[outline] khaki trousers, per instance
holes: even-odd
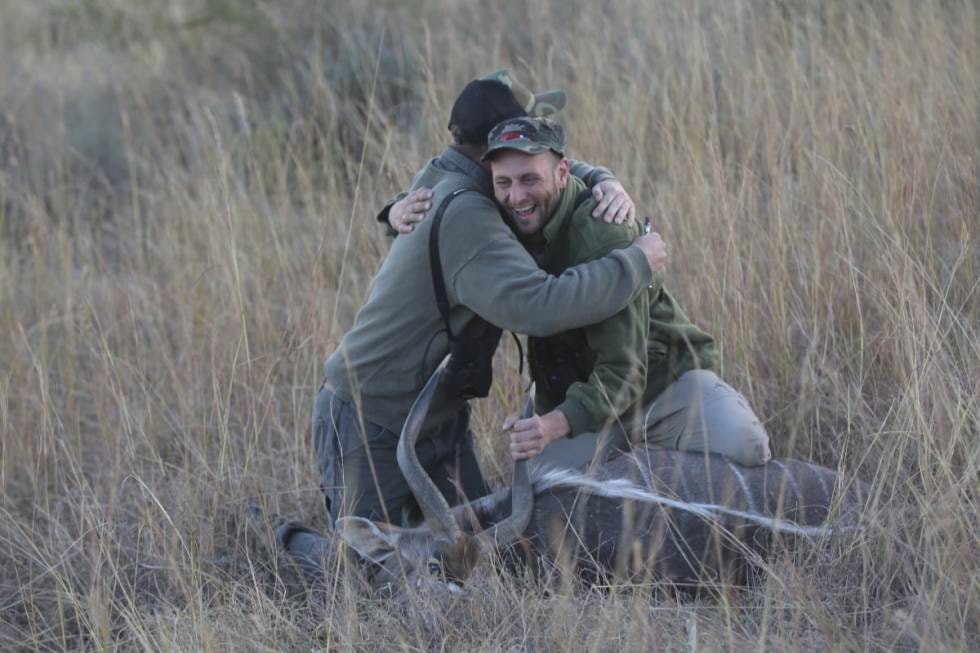
[[[754,466],[765,464],[771,457],[767,432],[743,395],[726,383],[712,371],[692,370],[682,375],[636,415],[635,426],[619,423],[600,433],[584,433],[552,443],[533,461],[537,465],[571,468],[579,468],[591,462],[602,462],[619,451],[628,451],[631,447],[645,444],[690,451],[719,453],[741,465]],[[628,431],[634,432],[629,438]]]

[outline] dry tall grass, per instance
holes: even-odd
[[[189,650],[401,648],[578,650],[651,649],[972,649],[980,648],[980,486],[980,301],[980,11],[971,0],[874,1],[726,0],[597,3],[538,0],[503,8],[474,0],[406,2],[45,0],[0,3],[0,372],[0,648]],[[281,597],[242,547],[242,498],[262,494],[283,512],[323,524],[307,426],[321,364],[349,323],[388,244],[370,216],[447,138],[444,125],[453,94],[471,77],[503,64],[541,86],[562,85],[573,100],[564,117],[574,156],[613,167],[671,245],[670,283],[687,310],[724,344],[726,378],[747,392],[769,427],[777,454],[815,460],[872,481],[879,501],[872,531],[860,547],[777,558],[761,586],[711,599],[665,598],[636,587],[593,592],[571,586],[549,592],[525,579],[491,576],[478,600],[459,603],[452,618],[412,620],[342,581],[318,602]],[[518,394],[516,374],[501,373],[477,420],[487,434]],[[487,440],[487,468],[500,477],[504,459]]]

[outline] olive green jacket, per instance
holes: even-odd
[[[715,367],[718,357],[713,338],[692,324],[673,298],[663,287],[665,275],[662,271],[656,274],[650,287],[613,316],[595,324],[543,338],[529,337],[529,358],[532,377],[536,386],[535,412],[542,415],[556,408],[564,413],[571,427],[571,435],[600,430],[620,417],[650,402],[683,373],[692,369]],[[571,266],[598,259],[632,241],[639,233],[639,226],[608,224],[591,216],[595,203],[588,194],[583,195],[584,183],[571,175],[554,214],[539,234],[525,239],[525,244],[546,271],[556,275]]]

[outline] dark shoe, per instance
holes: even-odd
[[[322,579],[322,568],[319,559],[315,560],[300,545],[299,550],[289,551],[290,540],[296,535],[302,533],[312,535],[323,542],[327,539],[324,535],[297,522],[289,520],[275,513],[266,513],[257,501],[249,501],[245,507],[245,521],[249,539],[253,542],[254,547],[259,549],[266,555],[280,581],[290,594],[299,594],[309,589],[311,585]]]

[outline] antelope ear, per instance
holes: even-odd
[[[337,520],[336,525],[337,532],[346,544],[353,548],[363,559],[380,564],[394,553],[400,536],[399,530],[394,529],[389,532],[380,528],[373,522],[361,517],[344,517]]]

